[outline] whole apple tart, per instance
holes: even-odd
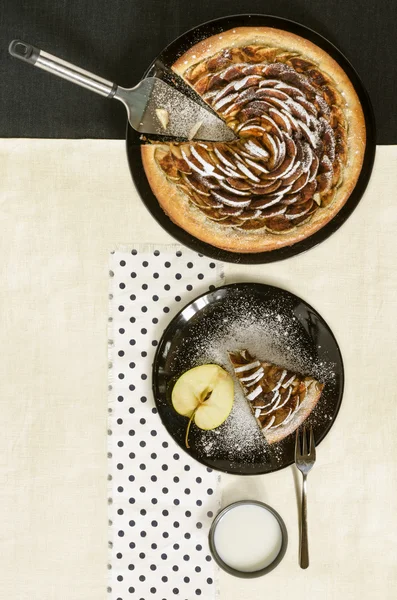
[[[229,143],[193,141],[180,143],[142,145],[143,166],[152,190],[163,209],[173,222],[200,240],[231,252],[250,253],[269,251],[301,241],[324,227],[344,206],[356,184],[362,167],[366,140],[365,121],[361,105],[352,83],[339,65],[326,52],[309,41],[291,33],[273,28],[247,27],[233,29],[200,42],[183,54],[172,67],[235,132],[237,139]]]

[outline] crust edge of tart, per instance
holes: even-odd
[[[279,442],[292,433],[307,419],[317,404],[321,396],[324,386],[314,379],[311,379],[312,382],[309,389],[306,397],[290,421],[285,425],[278,427],[273,431],[269,430],[262,433],[269,445]]]

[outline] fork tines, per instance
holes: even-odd
[[[307,426],[303,425],[302,432],[302,436],[300,436],[300,431],[298,428],[296,432],[295,453],[295,462],[300,459],[304,458],[308,458],[315,459],[315,446],[313,430],[312,426],[310,426],[309,431],[309,442],[307,439],[307,432],[306,427]],[[300,437],[302,437],[302,442],[300,441]]]

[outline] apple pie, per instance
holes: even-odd
[[[266,440],[270,444],[280,441],[293,432],[304,422],[316,405],[321,395],[324,385],[312,377],[302,375],[266,361],[261,361],[250,355],[246,349],[229,354],[235,374],[241,385],[246,399],[257,422]]]
[[[237,139],[229,143],[191,141],[184,143],[146,144],[142,146],[143,165],[152,190],[164,211],[176,224],[204,242],[232,252],[249,253],[268,251],[293,244],[317,232],[337,214],[346,202],[355,186],[362,167],[366,139],[365,122],[361,104],[353,86],[343,69],[323,50],[307,40],[289,32],[265,27],[247,27],[230,30],[199,42],[182,55],[172,67],[235,132]]]

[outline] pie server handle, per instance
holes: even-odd
[[[100,77],[72,64],[46,52],[41,50],[34,46],[20,40],[13,40],[9,46],[9,52],[13,57],[35,66],[103,96],[113,98],[117,89],[117,85],[112,82]]]

